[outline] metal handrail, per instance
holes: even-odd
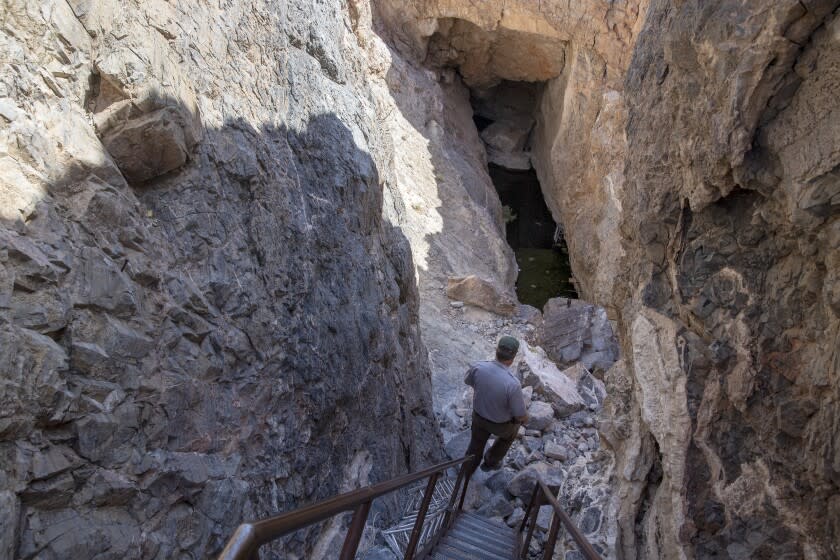
[[[553,491],[545,484],[541,477],[538,476],[526,514],[520,526],[517,536],[517,558],[523,558],[529,547],[536,523],[539,510],[543,499],[554,509],[554,513],[545,546],[543,558],[548,560],[552,558],[561,523],[573,538],[586,560],[601,560],[599,555],[562,508],[554,495]],[[521,534],[530,522],[530,525],[525,542],[521,543]]]
[[[473,456],[465,457],[438,464],[416,473],[404,475],[384,482],[339,495],[296,510],[258,521],[239,525],[217,560],[250,560],[254,558],[259,547],[282,536],[347,511],[355,510],[340,556],[340,560],[353,560],[358,546],[372,500],[425,478],[430,477],[408,548],[404,558],[411,560],[418,542],[427,508],[437,480],[445,470],[460,465],[458,482],[464,480],[464,469]],[[446,530],[452,521],[453,505],[459,490],[456,482],[446,520],[439,532]],[[469,476],[463,488],[462,497],[466,492]],[[430,547],[424,547],[420,554],[426,553]]]

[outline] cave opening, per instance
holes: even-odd
[[[561,225],[556,223],[546,203],[540,183],[530,157],[530,142],[535,120],[533,115],[543,83],[536,83],[504,81],[492,88],[472,91],[473,120],[487,151],[488,171],[502,205],[506,239],[514,252],[519,271],[516,282],[517,296],[520,302],[542,309],[549,299],[557,297],[578,298],[573,282],[568,252]]]

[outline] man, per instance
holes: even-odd
[[[498,342],[495,361],[478,362],[470,367],[465,376],[465,383],[474,388],[474,393],[471,438],[466,454],[475,456],[468,470],[470,474],[476,470],[483,457],[482,471],[500,469],[504,457],[517,435],[520,424],[527,422],[528,417],[520,384],[509,370],[518,351],[519,343],[517,339],[511,336],[503,336]],[[495,435],[496,439],[488,451],[483,452],[490,435]]]

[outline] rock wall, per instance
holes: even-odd
[[[624,58],[626,78],[611,79],[610,53],[582,49],[570,55],[562,76],[549,83],[541,103],[534,157],[549,203],[565,227],[575,275],[585,297],[607,308],[618,322],[625,358],[607,374],[608,398],[600,432],[615,456],[613,512],[618,526],[615,555],[619,558],[749,558],[762,557],[829,558],[837,555],[837,461],[838,321],[836,297],[838,121],[836,96],[827,94],[837,83],[837,2],[782,2],[760,7],[724,2],[651,3],[631,37],[632,59]]]
[[[605,307],[619,328],[624,358],[606,374],[610,395],[600,421],[602,437],[614,454],[611,529],[616,558],[796,557],[830,558],[838,555],[838,374],[838,152],[837,95],[837,1],[745,3],[722,0],[714,2],[527,3],[519,2],[472,4],[450,1],[412,3],[409,7],[381,1],[383,17],[404,49],[430,64],[456,66],[468,86],[486,91],[503,79],[547,80],[538,107],[531,155],[552,213],[565,230],[574,272],[583,298]],[[525,61],[518,47],[531,46],[535,56]]]
[[[373,6],[357,3],[356,33],[363,37],[371,70],[370,76],[375,102],[395,171],[393,181],[386,182],[384,212],[406,237],[411,247],[420,297],[420,326],[424,343],[428,349],[434,380],[435,407],[439,412],[461,394],[464,375],[469,363],[492,355],[493,345],[483,333],[463,329],[460,313],[452,309],[445,292],[449,278],[476,275],[512,298],[516,271],[514,256],[505,239],[501,204],[487,171],[486,151],[472,120],[469,91],[459,76],[450,68],[429,68],[400,40],[399,28],[385,17],[392,6],[390,2],[375,2]],[[478,309],[466,311],[474,320],[491,321],[496,316]]]
[[[426,464],[438,456],[440,443],[432,412],[428,363],[418,330],[418,298],[411,252],[404,234],[384,216],[383,203],[397,178],[393,149],[381,124],[362,39],[352,32],[354,14],[337,3],[203,2],[49,0],[42,2],[4,0],[0,6],[2,65],[0,76],[0,453],[0,556],[7,558],[156,558],[213,556],[240,521],[271,514]],[[306,557],[320,535],[314,530],[277,544],[275,552]],[[316,549],[331,557],[330,543],[321,538]]]
[[[600,530],[612,558],[829,558],[840,555],[839,328],[840,152],[837,0],[772,2],[630,0],[621,2],[491,1],[276,3],[50,0],[38,3],[4,0],[0,17],[5,64],[0,71],[0,349],[0,465],[0,552],[9,557],[161,557],[212,554],[241,518],[261,516],[419,465],[436,455],[428,367],[436,371],[435,398],[458,395],[465,363],[488,357],[498,329],[523,328],[477,309],[451,308],[444,291],[448,278],[475,275],[510,293],[517,270],[504,238],[502,210],[486,170],[486,149],[471,119],[470,94],[484,104],[510,80],[543,81],[529,147],[549,208],[564,228],[579,292],[616,320],[623,356],[605,375],[609,395],[599,421],[606,468],[586,477],[609,473],[612,490]],[[336,526],[279,544],[288,554],[329,553]],[[564,494],[584,500],[567,480]]]
[[[840,444],[838,437],[840,374],[840,315],[837,303],[840,136],[837,89],[840,78],[838,2],[778,2],[762,6],[725,2],[652,2],[629,68],[626,85],[628,143],[620,231],[625,253],[613,303],[619,310],[624,352],[632,365],[632,399],[619,405],[630,419],[622,429],[642,433],[642,451],[627,463],[627,489],[648,469],[635,519],[640,528],[636,544],[624,540],[625,557],[639,557],[830,558],[839,555]]]

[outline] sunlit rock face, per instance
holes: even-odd
[[[426,465],[439,457],[440,442],[432,413],[428,363],[418,330],[418,297],[411,251],[404,235],[383,217],[384,184],[394,182],[394,167],[377,114],[360,39],[352,33],[351,16],[336,3],[309,5],[272,3],[11,1],[2,3],[0,99],[0,558],[213,558],[238,523],[276,513]],[[272,555],[336,557],[327,530],[322,539],[317,528],[275,546]]]
[[[603,285],[609,272],[602,272],[598,283],[582,271],[592,260],[613,263],[620,250],[614,234],[619,210],[580,204],[576,214],[560,212],[570,198],[565,194],[583,174],[595,187],[580,186],[582,198],[612,188],[591,167],[589,134],[596,117],[601,114],[600,134],[592,141],[598,156],[616,166],[614,153],[623,148],[623,113],[610,110],[599,112],[605,82],[617,89],[623,79],[635,26],[640,26],[643,7],[636,2],[609,5],[597,2],[484,2],[479,5],[456,1],[410,3],[379,0],[373,4],[373,27],[388,47],[382,63],[397,110],[387,113],[396,143],[401,180],[395,192],[401,226],[408,234],[419,266],[429,265],[419,272],[423,334],[432,351],[433,370],[444,372],[436,386],[436,397],[444,398],[460,385],[460,377],[468,361],[488,358],[493,349],[485,338],[461,331],[447,318],[448,302],[440,297],[447,277],[474,274],[499,285],[511,287],[516,277],[514,258],[504,242],[504,226],[498,198],[486,172],[487,160],[517,168],[536,167],[548,203],[558,223],[572,223],[583,232],[569,241],[590,248],[589,233],[595,227],[608,250],[597,249],[578,265],[584,285]],[[592,93],[582,87],[564,101],[566,74],[580,51],[597,62],[586,70]],[[471,110],[468,99],[508,137],[516,137],[510,146],[499,146],[499,136],[490,128],[480,140],[471,121],[451,113]],[[567,105],[576,106],[583,95],[593,98],[582,118],[560,115]],[[555,161],[565,157],[566,149],[577,149],[568,169]],[[569,137],[561,140],[557,122],[566,127]],[[423,140],[427,142],[433,158],[426,158]],[[527,152],[521,144],[521,136],[527,136]],[[558,177],[568,177],[570,181],[554,181]],[[433,173],[426,173],[431,160]],[[522,100],[529,104],[523,113]]]

